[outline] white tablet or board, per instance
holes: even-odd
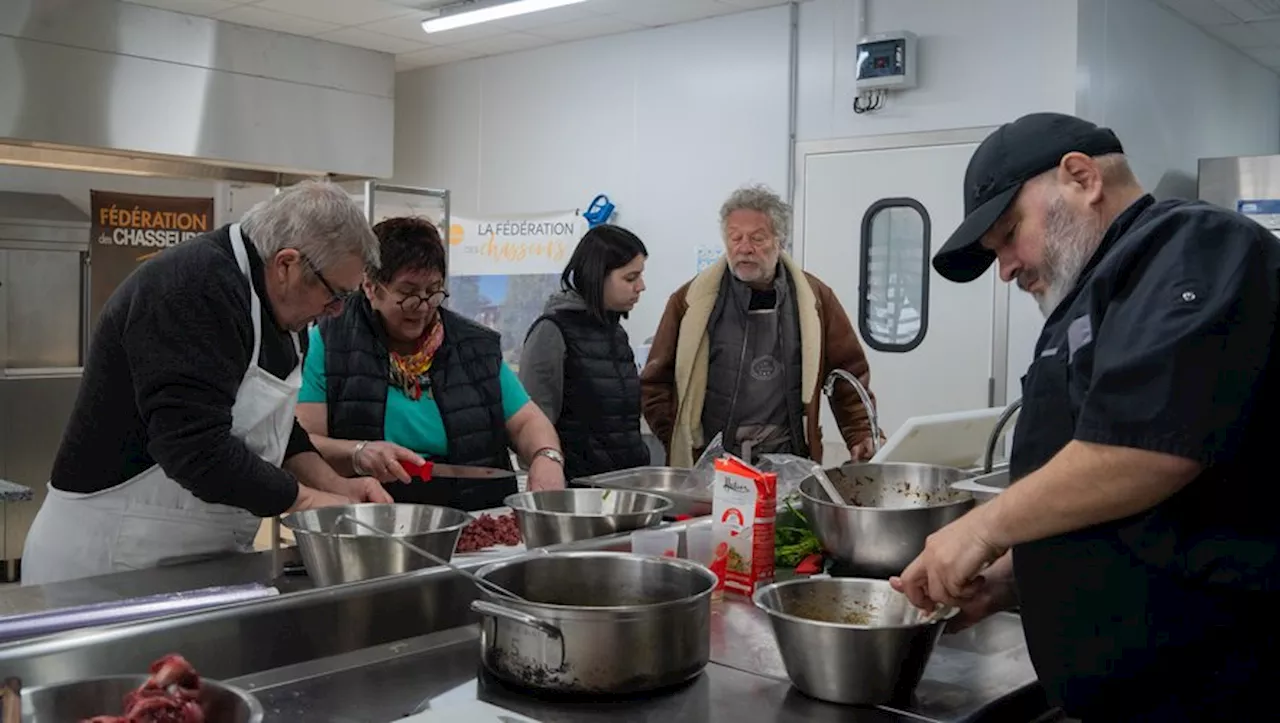
[[[452,705],[399,719],[395,723],[471,723],[540,723],[535,720],[518,714],[509,710],[478,701],[472,701]]]
[[[890,438],[870,462],[906,462],[957,467],[965,469],[981,465],[988,439],[1004,407],[988,408],[909,418]],[[1005,435],[1012,430],[1013,420],[1005,426]]]

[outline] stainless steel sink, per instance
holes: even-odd
[[[1008,487],[1009,483],[1008,463],[993,465],[994,458],[997,444],[1007,424],[1021,410],[1022,402],[1019,398],[1008,405],[997,421],[988,439],[983,466],[969,471],[977,476],[952,484],[953,489],[963,490],[971,493],[979,504],[990,500]]]
[[[1009,475],[1007,465],[1003,465],[988,473],[982,474],[952,484],[953,489],[970,492],[977,502],[981,503],[989,500],[1005,490],[1009,484]]]

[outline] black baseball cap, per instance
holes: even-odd
[[[959,283],[973,281],[982,275],[995,259],[994,253],[980,245],[980,240],[1010,205],[1025,182],[1056,167],[1065,155],[1076,151],[1092,157],[1124,152],[1121,143],[1112,131],[1075,116],[1056,113],[1037,113],[1024,116],[997,129],[982,142],[969,162],[964,179],[965,219],[932,260],[933,268],[948,280]]]

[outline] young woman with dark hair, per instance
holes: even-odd
[[[550,296],[542,315],[531,327],[522,352],[519,375],[528,393],[555,425],[566,456],[566,480],[650,464],[650,453],[640,434],[640,392],[637,368],[629,339],[620,322],[635,305],[645,288],[643,278],[647,249],[638,237],[626,229],[612,225],[600,225],[589,230],[579,243],[561,276],[562,291]]]

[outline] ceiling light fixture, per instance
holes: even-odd
[[[586,0],[515,0],[501,4],[486,6],[478,9],[466,10],[428,19],[422,22],[422,28],[427,33],[440,32],[485,22],[503,19],[530,13],[583,2]]]

